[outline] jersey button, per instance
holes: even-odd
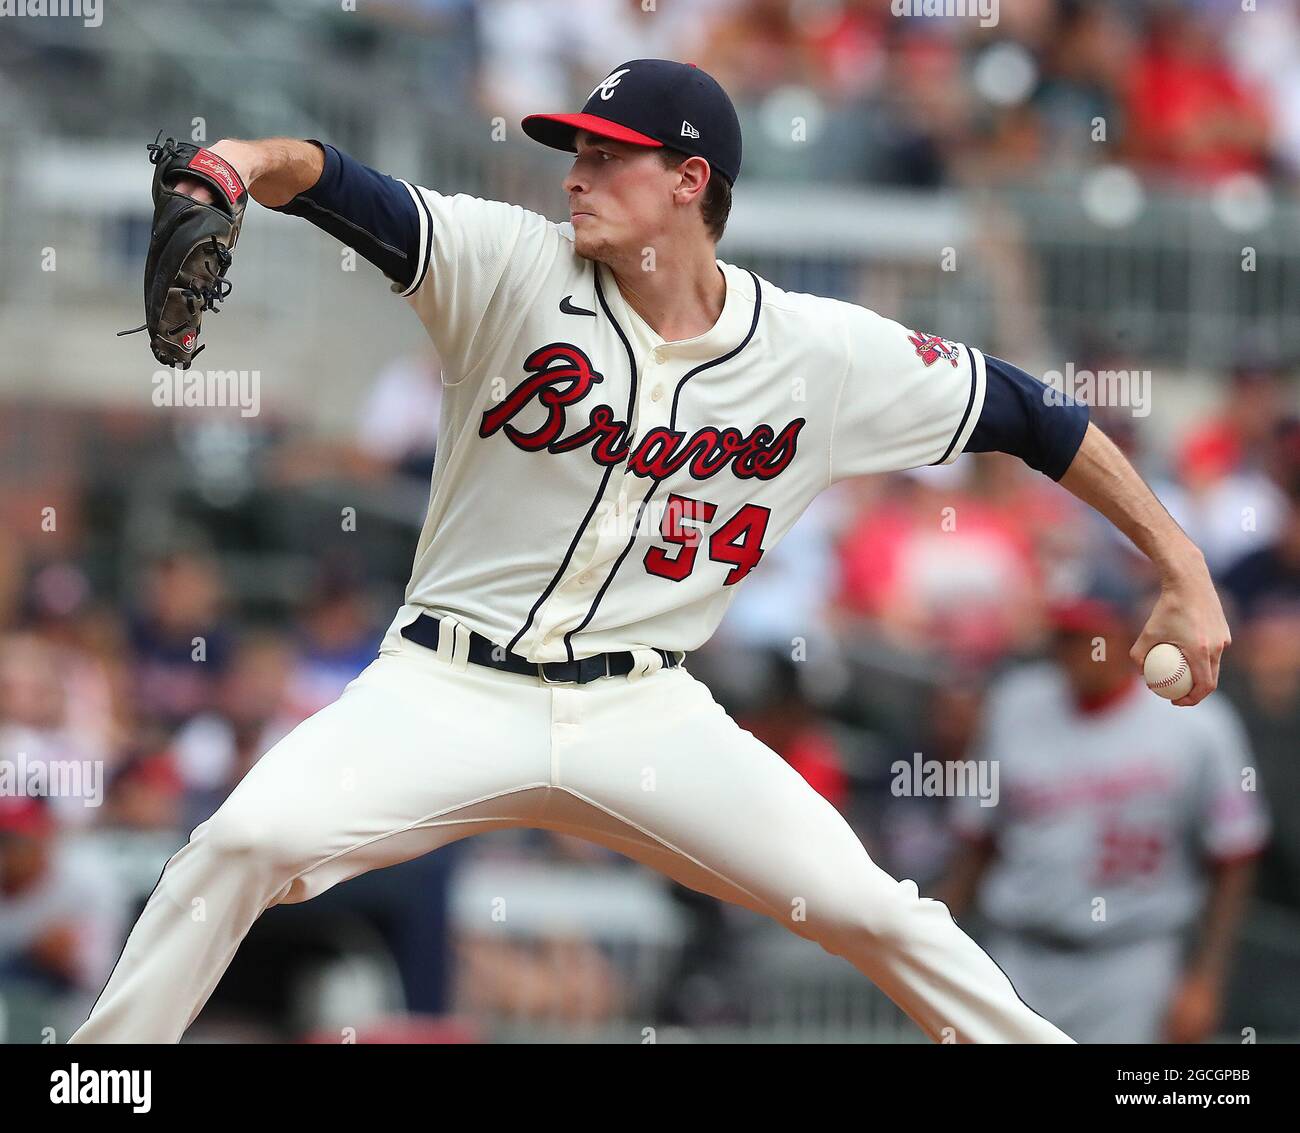
[[[656,348],[653,352],[653,357],[656,363],[663,363],[666,356],[664,350],[661,348]]]
[[[591,580],[591,576],[590,572],[585,572],[579,576],[577,581],[580,585],[585,586],[589,584]]]
[[[651,397],[652,401],[657,402],[661,400],[664,394],[664,389],[662,384],[656,384],[652,390]]]

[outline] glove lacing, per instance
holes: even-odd
[[[212,235],[207,250],[215,256],[218,265],[215,271],[210,260],[204,259],[204,265],[208,273],[214,277],[212,285],[188,286],[180,289],[185,299],[188,313],[219,312],[218,303],[225,302],[233,288],[232,282],[224,278],[233,258],[231,253]],[[175,147],[174,139],[169,138],[166,143],[160,143],[161,130],[153,143],[146,143],[151,164],[156,165],[178,152]],[[147,322],[139,327],[117,332],[118,337],[141,332],[148,329]],[[189,324],[183,322],[170,329],[160,332],[168,336],[175,334]],[[206,348],[204,343],[191,356],[191,360]]]

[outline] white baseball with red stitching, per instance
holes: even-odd
[[[1188,660],[1178,646],[1168,643],[1161,643],[1154,646],[1147,654],[1144,663],[1144,677],[1149,687],[1160,696],[1170,700],[1181,698],[1191,691],[1193,683]]]

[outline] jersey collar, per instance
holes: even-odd
[[[726,354],[740,344],[750,332],[755,302],[754,279],[744,270],[717,259],[727,284],[723,309],[713,327],[699,336],[675,342],[665,342],[625,301],[611,270],[603,263],[595,262],[603,294],[613,317],[623,327],[634,325],[664,353],[665,358],[693,362],[710,359]]]

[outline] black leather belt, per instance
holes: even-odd
[[[518,674],[537,677],[550,684],[574,683],[581,684],[609,676],[620,676],[631,672],[636,661],[630,651],[605,653],[572,661],[535,663],[498,645],[471,629],[468,656],[470,662]],[[439,642],[440,621],[427,614],[421,614],[416,620],[400,630],[401,636],[428,648],[436,650]],[[656,649],[666,668],[678,667],[685,655]]]

